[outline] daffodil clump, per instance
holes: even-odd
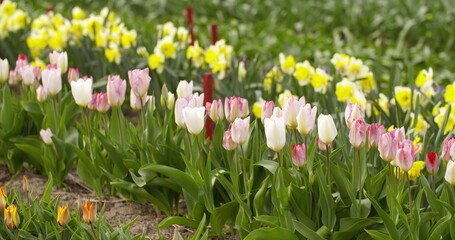
[[[24,29],[30,20],[28,14],[22,10],[17,8],[16,3],[12,2],[9,0],[4,0],[0,5],[0,39],[7,37],[11,33],[16,32],[22,29]]]
[[[204,61],[207,65],[212,71],[212,73],[218,74],[218,79],[224,79],[226,75],[226,72],[230,64],[233,54],[233,47],[227,44],[226,45],[226,40],[222,39],[217,41],[214,45],[210,45],[206,50],[204,54]]]
[[[136,31],[127,29],[124,24],[119,18],[115,16],[115,13],[107,8],[103,8],[98,15],[93,13],[88,16],[81,8],[77,7],[72,9],[72,20],[65,18],[60,14],[50,11],[35,18],[31,24],[31,32],[27,39],[27,45],[30,50],[32,58],[39,58],[43,52],[49,48],[58,51],[62,51],[70,45],[79,45],[82,38],[86,37],[93,41],[96,47],[104,49],[104,54],[108,62],[116,62],[118,65],[121,61],[121,48],[126,49],[136,46]]]

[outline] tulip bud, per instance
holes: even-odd
[[[240,145],[242,145],[248,140],[249,136],[249,129],[250,117],[248,117],[244,119],[238,118],[233,122],[231,132],[232,138],[234,142]]]
[[[16,85],[21,79],[21,77],[18,71],[16,70],[10,70],[9,74],[9,78],[8,81],[9,85]]]
[[[447,138],[444,142],[442,150],[441,157],[445,162],[448,162],[453,156],[453,154],[451,154],[451,149],[455,142],[455,138],[451,137],[449,138]]]
[[[68,73],[68,83],[71,83],[73,81],[77,81],[79,78],[79,72],[78,68],[69,68]]]
[[[27,56],[22,54],[20,54],[17,61],[16,60],[16,65],[14,70],[19,74],[20,74],[23,68],[29,65],[28,62]]]
[[[225,100],[225,115],[227,120],[232,123],[237,118],[241,118],[246,117],[249,113],[248,103],[247,99],[236,97],[234,96],[229,99],[227,97]]]
[[[402,170],[406,172],[410,170],[412,167],[421,145],[419,144],[415,149],[413,142],[410,140],[404,140],[404,141],[398,144],[398,146],[396,154],[396,165]]]
[[[146,95],[142,97],[142,98],[135,95],[134,91],[131,90],[130,93],[130,105],[133,110],[139,111],[144,106],[145,106],[149,98],[150,97]]]
[[[298,100],[293,96],[289,97],[284,97],[283,116],[284,120],[288,129],[292,130],[296,128],[297,126],[297,114],[299,113],[300,107],[305,105],[305,99],[306,98],[302,97]]]
[[[47,99],[47,95],[46,91],[42,85],[41,85],[36,89],[36,93],[37,99],[39,102],[45,102]]]
[[[20,73],[21,77],[23,80],[23,84],[27,86],[30,86],[34,84],[39,78],[40,71],[40,67],[34,67],[30,65],[28,65],[23,67]]]
[[[108,101],[111,107],[120,107],[123,103],[125,99],[126,87],[126,80],[122,80],[119,75],[108,76],[108,82],[106,88],[108,97]]]
[[[237,143],[234,142],[232,138],[231,131],[231,126],[229,126],[228,131],[227,129],[224,133],[222,145],[226,150],[230,151],[234,150],[237,146]]]
[[[8,201],[6,193],[3,187],[0,184],[0,212],[2,212],[5,210],[7,203],[7,199]]]
[[[445,180],[450,184],[455,186],[455,170],[454,172],[455,166],[455,162],[451,160],[449,160],[447,166],[445,176]]]
[[[148,91],[151,78],[150,79],[149,73],[149,69],[147,68],[143,68],[145,69],[137,69],[128,71],[128,76],[132,91],[133,91],[136,96],[141,97],[146,96]]]
[[[183,109],[187,107],[188,105],[188,98],[178,98],[175,103],[175,113],[174,111],[175,120],[176,124],[180,127],[186,129],[186,127],[183,115]]]
[[[224,118],[223,105],[221,100],[214,100],[212,103],[208,102],[206,104],[206,110],[209,117],[215,122],[217,122],[223,119]]]
[[[197,135],[201,132],[204,127],[204,122],[205,108],[203,107],[193,107],[195,108],[189,107],[187,107],[182,110],[183,116],[184,121],[187,129],[191,134],[196,136]]]
[[[322,151],[327,151],[327,145],[322,142],[318,136],[316,141],[318,146],[318,148]],[[328,144],[328,147],[331,148],[331,144]]]
[[[7,59],[0,59],[0,83],[2,83],[6,82],[9,78],[9,64]]]
[[[53,143],[52,138],[53,134],[50,128],[45,129],[47,130],[41,129],[40,131],[40,135],[42,139],[45,144],[50,145]]]
[[[361,118],[364,119],[365,116],[363,110],[362,110],[360,105],[358,104],[349,103],[346,108],[345,111],[345,120],[348,127],[349,128],[351,128],[351,124],[352,124],[354,120]]]
[[[169,92],[167,94],[167,99],[166,104],[167,108],[171,111],[173,110],[175,101],[175,97],[173,93]]]
[[[281,151],[285,144],[286,140],[285,134],[286,128],[283,117],[278,118],[273,116],[270,118],[266,118],[264,123],[265,131],[266,138],[268,147],[276,152],[277,152]]]
[[[53,96],[57,95],[62,88],[61,71],[60,69],[56,68],[53,67],[55,66],[49,66],[48,64],[48,68],[44,69],[42,72],[42,78],[43,86],[49,96]]]
[[[193,81],[188,82],[184,80],[183,80],[179,82],[176,92],[177,92],[177,96],[178,98],[182,98],[189,97],[193,95]]]
[[[330,144],[334,140],[337,135],[337,129],[334,123],[333,119],[331,115],[325,115],[321,114],[318,118],[318,134],[321,141],[325,144]]]
[[[89,105],[89,109],[95,109],[98,111],[103,113],[108,111],[110,107],[108,100],[108,96],[107,93],[96,93],[92,95],[92,100],[90,104]]]
[[[50,63],[53,64],[57,65],[60,70],[61,70],[61,74],[66,73],[66,72],[68,68],[68,60],[67,53],[65,52],[59,53],[61,52],[52,51],[54,52],[50,53],[49,54]]]
[[[74,99],[77,105],[81,107],[87,107],[90,102],[91,104],[92,98],[92,89],[93,81],[90,77],[86,79],[88,80],[80,79],[75,82],[71,82],[71,91]]]
[[[279,107],[275,107],[273,110],[272,116],[278,117],[278,118],[283,116],[282,111]]]
[[[297,117],[297,128],[298,130],[302,135],[307,136],[312,133],[314,129],[317,111],[317,107],[315,105],[312,109],[310,104],[306,104],[305,106],[302,105],[299,110]]]
[[[23,177],[22,188],[24,192],[28,192],[29,190],[29,185],[28,178],[24,175]]]
[[[4,222],[7,228],[9,229],[13,229],[18,227],[20,223],[20,219],[18,214],[17,209],[15,205],[10,205],[4,212]]]
[[[95,215],[94,204],[90,202],[86,202],[83,206],[82,210],[83,218],[83,219],[86,223],[91,224],[95,221],[96,217]]]
[[[435,152],[431,152],[426,155],[426,160],[425,164],[428,172],[432,174],[434,174],[438,172],[439,168],[439,163],[437,155]]]
[[[292,148],[292,161],[295,166],[300,167],[304,166],[307,162],[306,155],[306,148],[305,144],[299,144],[297,145],[293,145]],[[324,146],[325,148],[325,145]]]
[[[349,139],[351,144],[356,148],[361,148],[365,144],[366,136],[366,125],[365,121],[361,118],[357,119],[352,123],[349,135]]]
[[[264,121],[266,118],[270,118],[272,116],[275,106],[274,101],[265,101],[263,104],[261,116],[261,120],[263,124],[264,122]]]
[[[385,129],[383,125],[379,125],[378,123],[374,123],[368,127],[368,135],[369,147],[372,148],[372,147],[375,148],[378,146],[380,136],[383,134]]]
[[[67,206],[66,206],[62,205],[64,206],[59,206],[58,209],[57,222],[59,226],[64,226],[69,220],[70,215]],[[84,219],[85,221],[85,218]]]

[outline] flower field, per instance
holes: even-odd
[[[0,0],[0,171],[0,239],[323,239],[455,239],[455,77],[454,2],[448,0],[434,1],[315,1],[143,1],[24,1]]]

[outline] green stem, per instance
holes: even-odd
[[[187,134],[186,134],[187,136],[189,148],[190,154],[190,161],[194,168],[195,165],[195,161],[193,155],[192,146],[191,135],[187,130]]]
[[[243,176],[244,182],[245,194],[247,194],[247,199],[248,197],[248,179],[247,175],[246,160],[244,151],[243,146],[244,145],[240,145],[240,147],[242,154],[242,166]]]
[[[410,182],[409,175],[410,174],[406,173],[407,177],[408,189],[408,203],[410,210],[410,220],[412,220],[412,201],[411,190],[411,186]]]
[[[305,186],[308,190],[309,189],[309,185],[307,180],[305,172],[305,168],[303,166],[301,167],[300,168],[300,169],[302,173],[302,177],[304,181]]]
[[[98,236],[97,236],[93,226],[93,224],[90,224],[92,232],[92,234],[93,234],[95,239],[98,240]]]
[[[326,144],[326,152],[327,168],[327,182],[331,188],[331,175],[330,162],[329,151],[330,153],[330,148],[328,144]]]
[[[201,164],[198,164],[200,169],[200,173],[202,177],[203,176],[205,175],[203,174],[205,170],[205,163],[203,159],[203,154],[202,147],[200,143],[197,135],[194,137],[196,138],[196,142],[198,146],[199,152],[199,163]]]

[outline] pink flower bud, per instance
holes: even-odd
[[[351,144],[356,148],[361,148],[365,144],[366,136],[366,125],[365,121],[361,118],[357,119],[352,123],[349,135],[349,139]]]
[[[237,146],[237,143],[234,142],[232,138],[231,131],[231,126],[229,126],[228,131],[227,129],[224,133],[222,145],[226,150],[230,151],[234,150]]]
[[[396,154],[396,165],[401,169],[406,172],[410,170],[412,167],[419,150],[421,146],[420,143],[415,149],[413,142],[410,140],[405,140],[398,144],[398,146]]]
[[[439,168],[439,163],[437,155],[435,152],[431,152],[426,155],[426,160],[425,164],[428,172],[432,174],[434,174],[438,172]]]
[[[36,93],[37,99],[39,102],[45,102],[47,99],[47,95],[46,91],[42,85],[41,85],[36,89]]]
[[[395,136],[394,132],[386,132],[379,137],[378,148],[378,149],[380,153],[380,157],[385,161],[390,162],[394,160],[396,156],[397,146],[398,148],[398,142]]]
[[[455,142],[455,138],[453,137],[449,137],[451,138],[447,138],[444,142],[442,150],[441,157],[445,162],[448,162],[453,156],[451,154],[451,148],[454,144]]]
[[[272,116],[273,112],[273,111],[275,107],[274,101],[265,101],[263,105],[261,116],[261,120],[263,124],[265,119],[266,118],[270,118]]]
[[[318,136],[316,141],[319,149],[323,151],[327,151],[327,145],[322,142]],[[332,143],[328,144],[328,147],[331,148],[331,144]]]
[[[10,85],[16,85],[21,79],[21,77],[18,71],[14,70],[10,70],[9,72],[9,76],[8,83]]]
[[[382,134],[383,134],[385,129],[383,125],[379,125],[378,123],[374,123],[368,127],[368,135],[369,147],[372,148],[372,147],[375,148],[378,146],[379,139]]]
[[[47,130],[41,129],[40,131],[40,135],[44,143],[48,145],[52,144],[53,142],[51,136],[52,138],[53,134],[50,128],[45,129]]]
[[[293,164],[297,166],[297,167],[301,167],[305,165],[307,163],[306,154],[306,148],[305,144],[300,144],[298,145],[293,145],[292,148],[292,160]]]
[[[248,102],[246,99],[233,96],[230,99],[226,98],[225,101],[225,115],[227,120],[232,123],[236,118],[241,118],[246,117],[249,113]]]
[[[108,78],[108,82],[106,87],[107,91],[108,99],[109,104],[113,107],[120,107],[123,103],[125,99],[126,87],[126,81],[121,79],[119,75],[115,75],[113,76],[109,76]]]
[[[68,73],[68,83],[71,83],[73,81],[77,81],[79,78],[79,72],[78,68],[69,68]]]
[[[297,116],[297,128],[300,133],[305,136],[307,136],[313,132],[315,125],[316,116],[317,112],[317,108],[315,105],[312,109],[310,104],[306,104],[305,106],[301,106]]]
[[[214,100],[212,103],[208,102],[206,104],[206,111],[208,115],[214,122],[218,122],[218,121],[223,119],[224,118],[223,105],[221,100]]]
[[[128,71],[128,76],[132,91],[133,91],[136,96],[141,97],[146,96],[149,86],[151,79],[149,75],[149,71],[148,67],[143,69],[137,69]]]
[[[88,109],[95,109],[100,112],[105,112],[109,110],[110,106],[108,102],[108,98],[107,93],[96,93],[92,94],[92,100],[88,107],[90,108]]]
[[[300,107],[305,105],[305,98],[303,97],[297,100],[296,97],[293,96],[284,98],[283,115],[283,117],[286,125],[288,129],[292,130],[296,128],[297,128],[297,115],[300,111]]]
[[[359,104],[355,104],[349,103],[346,108],[345,111],[345,120],[348,127],[349,128],[351,128],[351,125],[355,119],[363,118],[365,117],[364,113]]]
[[[146,95],[142,97],[136,96],[133,90],[131,90],[130,93],[130,105],[133,110],[139,111],[144,106],[145,106],[149,98],[150,97]]]
[[[249,136],[249,131],[250,117],[248,117],[244,119],[238,118],[233,122],[231,131],[233,141],[238,144],[242,145],[248,140]]]

